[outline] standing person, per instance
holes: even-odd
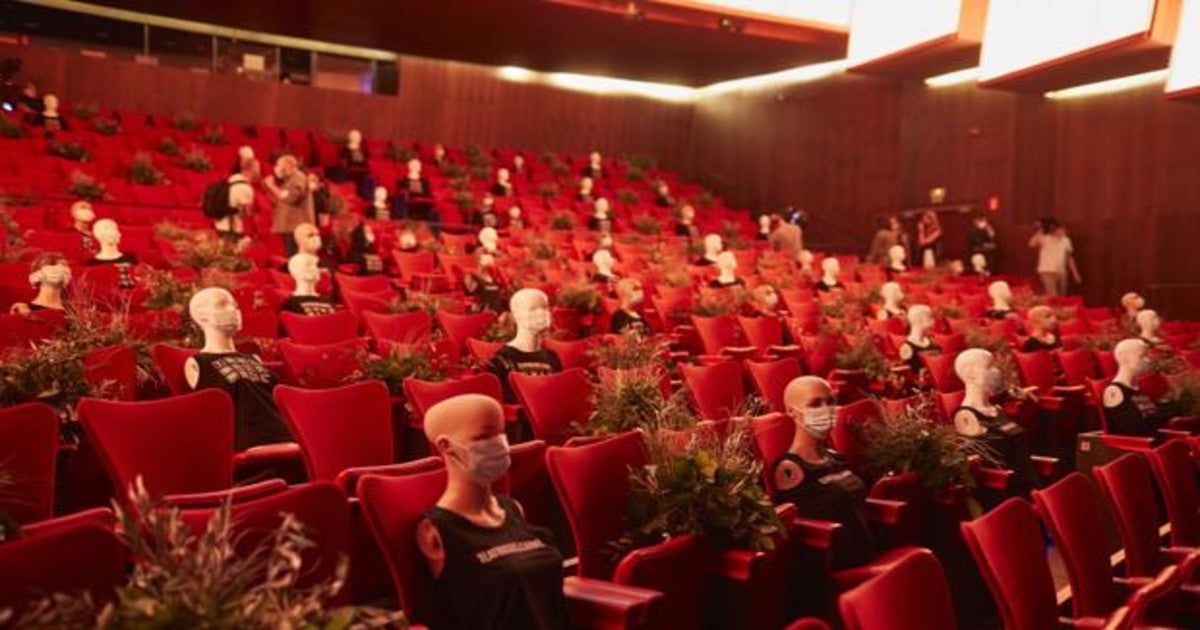
[[[1067,295],[1067,275],[1068,271],[1077,284],[1082,284],[1082,279],[1075,261],[1073,246],[1065,227],[1056,218],[1044,218],[1039,223],[1039,231],[1029,239],[1029,247],[1038,250],[1037,273],[1041,281],[1045,295],[1053,297]]]
[[[932,269],[937,265],[941,250],[942,230],[936,212],[929,210],[922,214],[918,226],[918,251],[920,264],[926,269]]]
[[[776,251],[782,252],[788,259],[793,261],[798,260],[799,255],[803,248],[803,231],[801,226],[784,221],[776,215],[771,216],[773,228],[769,235],[768,240]]]
[[[994,254],[997,248],[995,228],[984,214],[978,214],[973,218],[972,223],[967,232],[967,243],[969,255],[981,254],[986,262],[986,268],[994,273],[995,265]]]
[[[877,230],[872,240],[867,257],[867,262],[879,265],[885,265],[888,261],[888,253],[891,248],[896,245],[906,245],[899,218],[894,215],[882,215],[877,220]]]
[[[296,227],[304,223],[316,224],[316,218],[314,214],[312,195],[307,178],[300,170],[296,158],[289,154],[285,154],[276,161],[274,172],[264,179],[263,183],[275,205],[272,224],[272,232],[280,236],[287,256],[291,256],[299,251],[293,233]]]

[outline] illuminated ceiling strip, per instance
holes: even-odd
[[[981,72],[979,67],[974,67],[924,79],[924,85],[934,88],[944,87],[971,82],[976,82],[980,76]]]
[[[380,61],[396,61],[399,57],[396,53],[378,49],[338,44],[309,39],[263,33],[199,22],[102,6],[71,0],[18,0],[26,4],[68,11],[116,20],[218,37],[282,47],[303,49],[326,54]]]
[[[1167,79],[1168,73],[1167,69],[1155,71],[1098,82],[1045,93],[1045,98],[1060,100],[1093,96],[1121,91],[1163,82]]]
[[[692,8],[699,8],[716,12],[727,12],[734,15],[807,25],[816,25],[844,32],[849,28],[852,0],[808,0],[804,3],[793,0],[653,0],[653,4],[667,4]]]
[[[834,61],[807,65],[778,72],[741,78],[712,84],[698,89],[697,92],[702,96],[711,96],[735,91],[757,89],[810,82],[844,72],[849,65],[847,58]]]
[[[1178,34],[1173,48],[1169,76],[1166,87],[1168,94],[1179,93],[1200,88],[1200,0],[1191,0],[1183,5],[1178,28]]]

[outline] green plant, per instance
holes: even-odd
[[[99,183],[92,177],[77,170],[72,172],[71,177],[71,184],[68,191],[71,194],[84,199],[93,201],[103,199],[106,195],[106,190],[103,184]]]
[[[379,357],[361,357],[359,370],[350,374],[346,378],[347,383],[368,380],[381,380],[394,396],[403,396],[403,381],[409,377],[429,381],[439,381],[445,379],[445,367],[434,358],[439,356],[437,349],[429,346],[428,339],[420,346],[395,345],[389,353]]]
[[[100,134],[107,136],[114,136],[122,131],[116,120],[108,117],[97,116],[93,121],[93,129]]]
[[[200,287],[192,283],[183,281],[174,275],[166,271],[148,267],[140,273],[139,277],[141,286],[148,295],[141,305],[148,310],[167,310],[182,314],[186,309],[191,297]]]
[[[595,360],[596,364],[613,370],[625,370],[651,368],[668,355],[668,344],[660,338],[642,336],[635,329],[630,329],[606,343],[595,344],[589,351],[590,356]]]
[[[224,145],[228,143],[221,128],[216,125],[210,125],[199,138],[201,142],[210,145]]]
[[[689,406],[686,394],[682,389],[670,398],[663,395],[662,386],[663,373],[656,365],[642,368],[616,370],[600,381],[593,393],[593,411],[586,427],[575,427],[578,432],[602,435],[614,434],[639,428],[653,434],[661,429],[676,430],[694,426],[697,421]]]
[[[17,139],[25,137],[27,134],[26,130],[19,124],[11,120],[5,115],[0,114],[0,137],[11,139]]]
[[[396,146],[393,142],[389,142],[384,151],[384,157],[394,162],[407,162],[416,157],[416,153],[412,150],[408,148],[401,148]]]
[[[450,179],[458,179],[467,176],[468,172],[463,166],[453,163],[446,163],[441,169],[443,175]]]
[[[853,342],[843,344],[835,356],[835,368],[843,370],[856,370],[864,372],[871,379],[882,381],[888,381],[892,375],[890,363],[880,350],[872,336],[867,334],[853,335]]]
[[[212,170],[212,165],[206,152],[198,148],[194,148],[185,154],[182,161],[184,166],[189,169],[196,172],[207,172]]]
[[[465,210],[472,207],[475,202],[473,195],[469,190],[457,191],[453,196],[453,201],[460,210]]]
[[[550,224],[551,229],[558,230],[569,230],[573,229],[575,221],[573,216],[566,212],[557,212],[552,216]]]
[[[535,190],[535,194],[545,199],[556,198],[559,194],[560,189],[558,184],[553,182],[547,182],[539,185]]]
[[[179,130],[190,131],[197,129],[199,125],[198,121],[194,114],[188,113],[184,113],[175,117],[172,121],[173,126]]]
[[[238,251],[237,246],[206,232],[197,232],[191,239],[175,241],[173,245],[179,254],[179,262],[183,265],[198,270],[210,269],[228,272],[237,272],[248,271],[254,267],[253,263]]]
[[[167,136],[168,137],[163,137],[158,146],[158,150],[159,152],[169,156],[178,156],[182,151],[182,150],[178,143],[171,137]]]
[[[1173,375],[1189,372],[1189,364],[1173,349],[1151,346],[1147,351],[1148,369],[1150,373],[1165,375]]]
[[[640,198],[636,191],[629,188],[624,188],[616,192],[616,200],[625,204],[637,204]]]
[[[662,230],[662,225],[655,217],[648,215],[642,215],[634,218],[632,224],[632,228],[640,234],[653,236],[661,234]]]
[[[694,301],[692,312],[697,315],[704,317],[714,317],[735,314],[741,311],[743,307],[749,299],[749,293],[742,287],[731,287],[733,288],[711,293],[703,293]]]
[[[505,313],[500,316],[485,332],[483,336],[483,341],[496,342],[507,342],[513,339],[517,332],[517,327],[515,322],[509,314]]]
[[[1200,416],[1200,376],[1193,371],[1170,379],[1170,390],[1166,397],[1158,402],[1158,411],[1165,418],[1180,417],[1191,417]]]
[[[76,142],[68,142],[64,143],[56,141],[52,141],[48,147],[49,154],[58,157],[77,162],[86,162],[91,160],[92,156],[91,152]]]
[[[470,166],[474,167],[491,168],[492,160],[480,146],[472,144],[465,149],[464,154]]]
[[[712,208],[715,202],[713,195],[709,191],[703,190],[695,195],[692,201],[693,205],[699,208]]]
[[[736,426],[724,438],[711,431],[696,431],[682,449],[675,447],[669,435],[646,434],[652,462],[629,472],[630,491],[625,516],[625,534],[613,544],[618,552],[659,542],[673,536],[688,534],[702,535],[717,547],[766,551],[775,547],[777,537],[784,535],[784,529],[773,504],[759,483],[761,465],[750,448],[751,439],[748,426]]]
[[[98,114],[99,110],[97,106],[93,103],[82,103],[74,106],[71,111],[72,116],[76,119],[85,121],[93,119]]]
[[[633,167],[632,166],[627,170],[626,179],[629,181],[637,182],[646,181],[647,177],[645,173],[641,168]]]
[[[654,169],[657,165],[656,161],[653,157],[642,154],[629,154],[624,158],[630,169],[636,169],[644,171]]]
[[[135,184],[148,185],[158,185],[166,182],[166,177],[154,164],[153,159],[149,153],[143,152],[138,152],[134,157],[127,170],[128,179]]]
[[[601,294],[592,283],[573,282],[562,285],[556,295],[555,301],[557,306],[574,310],[580,313],[586,314],[599,312],[601,303]]]

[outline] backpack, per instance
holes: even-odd
[[[213,183],[206,187],[203,193],[201,205],[205,216],[215,220],[222,219],[237,214],[237,210],[230,207],[229,202],[230,188],[234,185],[251,185],[247,182],[243,181],[230,182],[226,180],[222,180]]]

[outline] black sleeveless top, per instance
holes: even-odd
[[[993,320],[1003,320],[1016,315],[1012,310],[1001,310],[992,308],[985,311],[985,318]]]
[[[301,315],[308,316],[328,315],[335,313],[336,309],[327,299],[317,296],[297,296],[293,295],[283,302],[280,307],[281,311],[289,312]]]
[[[846,529],[846,548],[838,550],[837,556],[848,559],[850,564],[861,564],[873,555],[874,542],[865,514],[865,504],[868,490],[866,484],[849,467],[846,461],[837,453],[828,450],[825,461],[818,463],[811,463],[792,453],[785,453],[771,465],[772,479],[777,479],[780,472],[780,467],[788,464],[798,466],[804,475],[799,484],[787,490],[777,489],[775,503],[793,503],[801,517],[837,522]]]
[[[1061,346],[1061,341],[1058,336],[1054,336],[1049,343],[1031,335],[1022,346],[1021,351],[1026,352],[1049,351],[1057,349]]]
[[[195,390],[217,388],[227,392],[233,400],[235,417],[235,450],[241,451],[253,446],[292,441],[292,437],[282,419],[272,397],[277,378],[253,355],[241,353],[200,353],[194,356],[200,370]]]
[[[475,298],[480,309],[499,313],[507,311],[502,288],[492,275],[484,273],[471,273],[469,277],[472,281],[467,287],[466,294]]]
[[[814,287],[817,292],[831,292],[837,290],[844,290],[844,285],[839,281],[833,285],[829,285],[824,282],[824,280],[820,280],[815,283]]]
[[[1014,475],[1010,481],[1010,493],[1014,496],[1027,497],[1035,486],[1036,474],[1028,449],[1023,428],[997,408],[998,415],[990,416],[974,408],[963,406],[956,410],[954,416],[963,411],[971,413],[986,431],[973,439],[980,440],[992,450],[996,465],[1013,471]]]
[[[526,352],[506,344],[493,355],[487,366],[487,370],[495,374],[501,382],[506,402],[512,404],[517,402],[516,395],[509,382],[508,377],[509,373],[515,372],[533,375],[545,375],[557,373],[562,371],[562,363],[555,352],[547,348],[541,348],[533,352]]]
[[[434,630],[449,629],[551,629],[568,627],[563,591],[562,558],[548,531],[531,525],[524,521],[511,498],[498,495],[496,499],[507,515],[502,525],[496,528],[480,526],[451,511],[436,506],[425,514],[439,532],[445,556],[443,573],[433,581],[437,620],[430,625]]]
[[[628,312],[623,309],[619,309],[612,315],[610,325],[610,332],[616,334],[631,330],[643,335],[649,334],[649,329],[641,314]]]
[[[1122,392],[1122,402],[1115,407],[1104,406],[1104,413],[1107,424],[1107,433],[1119,435],[1150,437],[1156,436],[1156,431],[1163,426],[1164,420],[1155,403],[1142,391],[1114,381],[1107,387],[1116,387]]]
[[[913,374],[920,374],[924,368],[920,358],[920,354],[940,354],[941,350],[939,346],[931,340],[927,346],[919,346],[906,339],[901,346],[899,350],[900,357],[911,370]]]

